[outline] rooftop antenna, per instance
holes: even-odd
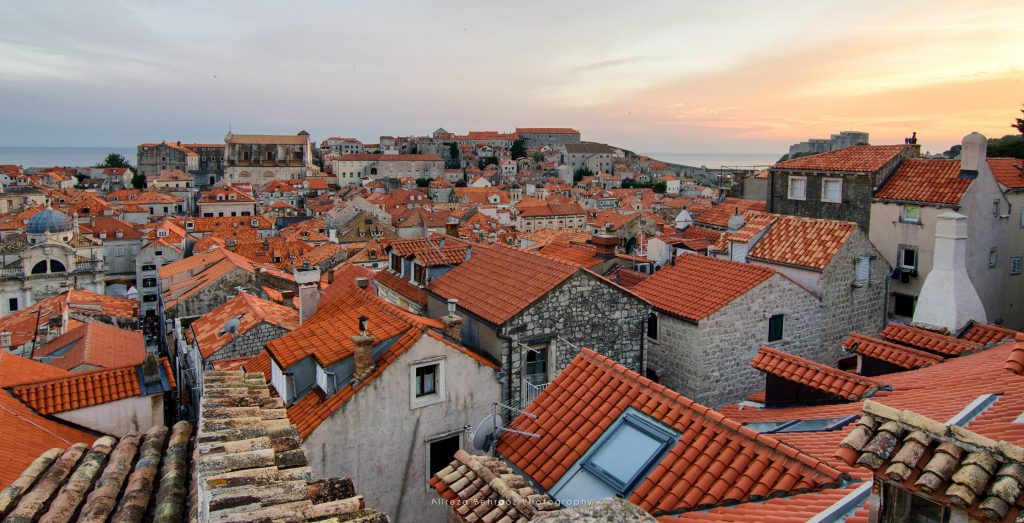
[[[504,413],[508,413],[510,419],[515,419],[519,414],[535,420],[537,416],[514,407],[497,402],[492,404],[492,412],[481,421],[471,435],[473,448],[482,452],[491,452],[496,446],[497,441],[503,433],[510,433],[516,435],[534,438],[540,438],[539,434],[528,432],[506,427]]]

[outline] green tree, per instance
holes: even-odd
[[[1024,136],[1024,118],[1017,117],[1012,127],[1016,128]],[[1020,113],[1024,114],[1024,109],[1022,109]]]
[[[667,182],[658,180],[652,185],[652,189],[654,193],[664,194],[667,190]]]
[[[535,162],[539,163],[544,161],[544,156],[541,152],[538,152],[534,153],[533,158],[534,162]]]
[[[498,159],[492,156],[493,157],[480,158],[478,162],[478,168],[482,170],[486,168],[486,166],[493,164],[498,164]]]
[[[99,168],[132,168],[132,167],[123,155],[115,153],[109,153],[103,161],[95,166]]]
[[[1024,134],[1020,135],[1007,135],[997,139],[990,139],[988,144],[987,157],[1007,157],[1020,158],[1024,159]]]
[[[140,190],[145,188],[146,184],[145,176],[139,173],[134,173],[131,181],[132,187],[136,189],[140,189]]]
[[[579,182],[584,178],[589,176],[593,176],[594,174],[588,167],[584,166],[577,169],[574,173],[574,182]]]
[[[415,180],[418,187],[422,188],[424,187],[428,187],[432,181],[432,178],[420,177]]]
[[[513,142],[510,152],[512,158],[515,159],[526,157],[526,152],[525,143],[522,139],[518,139]]]
[[[454,159],[460,157],[460,152],[458,146],[459,145],[455,142],[448,143],[449,151],[449,155]]]

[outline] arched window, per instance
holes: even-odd
[[[62,262],[55,260],[50,260],[49,264],[50,272],[55,273],[66,272],[66,267]]]
[[[31,270],[31,274],[45,274],[47,271],[47,261],[43,260],[34,265]]]

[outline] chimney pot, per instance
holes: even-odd
[[[463,322],[462,318],[456,314],[457,304],[457,299],[447,299],[448,314],[441,318],[443,326],[443,331],[445,336],[461,344],[461,326]]]
[[[981,134],[977,132],[972,132],[964,137],[962,141],[960,178],[970,179],[977,178],[979,172],[986,161],[987,151],[987,139]]]
[[[368,319],[366,316],[360,316],[358,320],[359,334],[351,338],[355,344],[354,353],[354,361],[355,367],[354,380],[359,381],[363,380],[371,374],[375,368],[375,364],[373,358],[373,347],[375,338],[369,334],[367,329]]]
[[[355,277],[355,282],[359,288],[364,289],[368,287],[369,283],[369,279],[365,277],[357,277],[356,279]]]

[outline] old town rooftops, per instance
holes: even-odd
[[[685,253],[675,258],[674,264],[667,266],[634,286],[632,290],[641,296],[657,310],[691,321],[699,321],[711,315],[752,289],[771,278],[776,272],[770,268],[718,259],[689,253]]]
[[[299,319],[297,310],[242,292],[193,322],[190,327],[195,337],[195,342],[203,358],[208,358],[239,336],[264,323],[276,325],[290,332],[299,326]],[[240,324],[237,330],[233,335],[223,331],[226,321],[237,317]]]
[[[901,155],[906,153],[912,146],[906,145],[859,145],[832,151],[801,157],[780,162],[771,167],[771,171],[815,171],[873,173],[881,169]]]
[[[678,435],[668,446],[666,452],[640,471],[636,488],[624,495],[626,499],[656,516],[767,498],[845,484],[849,476],[821,461],[768,435],[758,433],[718,413],[632,372],[607,358],[585,348],[525,410],[508,427],[540,436],[505,435],[499,441],[497,451],[549,492],[627,410],[644,417]]]
[[[941,205],[957,205],[963,197],[973,179],[960,177],[960,160],[912,158],[905,161],[892,176],[888,178],[875,194],[875,199]]]

